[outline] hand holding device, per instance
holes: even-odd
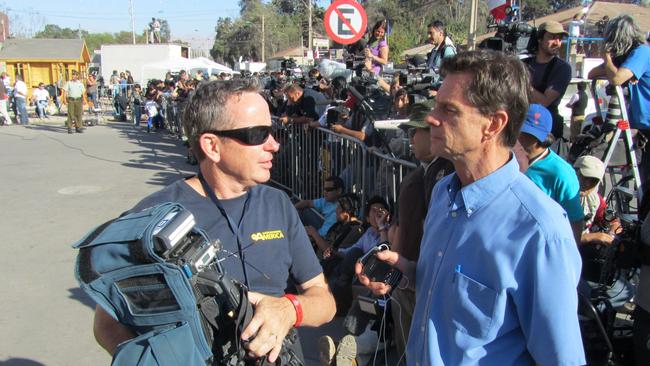
[[[377,258],[375,254],[378,252],[390,249],[388,243],[384,242],[370,250],[357,261],[363,265],[361,273],[368,278],[370,282],[381,282],[391,287],[391,290],[398,285],[402,277],[402,273],[398,269],[394,268],[389,264]]]

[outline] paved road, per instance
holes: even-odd
[[[185,175],[192,174],[195,168],[185,163],[185,152],[177,141],[159,133],[147,134],[122,122],[87,128],[85,133],[69,135],[63,125],[63,120],[58,118],[41,125],[0,127],[0,201],[3,207],[0,211],[0,243],[2,250],[0,265],[0,365],[109,365],[111,360],[95,343],[91,330],[94,305],[78,287],[73,275],[73,264],[76,254],[70,245],[93,227],[119,214],[133,205],[142,197]],[[323,333],[340,334],[339,321],[320,329],[303,331],[303,342],[309,365],[317,365],[316,338]]]

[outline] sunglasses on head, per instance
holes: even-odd
[[[211,133],[219,136],[233,138],[247,145],[261,145],[267,141],[273,130],[272,126],[260,125],[262,126],[256,126],[237,129],[225,130],[208,130],[203,133]]]

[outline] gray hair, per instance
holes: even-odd
[[[604,33],[605,39],[605,49],[613,55],[611,56],[619,56],[627,54],[627,53],[645,42],[642,32],[632,16],[626,14],[622,14],[612,19],[608,22]]]
[[[227,129],[235,123],[231,118],[231,114],[228,109],[229,102],[232,98],[240,96],[245,93],[260,93],[260,87],[259,82],[254,78],[242,78],[225,81],[220,80],[207,82],[202,82],[192,95],[184,108],[183,119],[183,125],[185,133],[188,138],[188,142],[194,154],[199,161],[204,159],[205,155],[200,146],[199,140],[201,135],[210,130],[220,130]]]
[[[476,108],[485,116],[491,115],[499,110],[504,110],[508,116],[508,122],[500,137],[503,145],[510,147],[514,146],[518,137],[529,106],[529,72],[524,63],[517,58],[504,53],[490,50],[463,51],[453,57],[444,59],[440,69],[443,76],[458,73],[469,73],[472,77],[470,83],[466,86],[465,95],[470,104]]]

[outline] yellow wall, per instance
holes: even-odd
[[[6,64],[8,74],[13,82],[18,71],[22,71],[24,79],[29,91],[29,96],[31,96],[31,90],[37,87],[40,82],[47,84],[55,84],[59,81],[64,83],[71,78],[71,72],[74,70],[80,73],[82,80],[86,77],[87,71],[87,64],[75,62],[52,62],[44,61],[38,62],[34,61],[24,62],[16,62],[8,61]]]

